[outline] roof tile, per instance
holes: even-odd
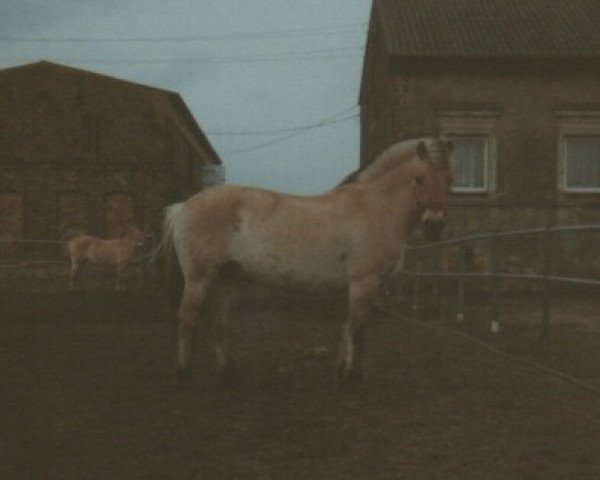
[[[566,1],[548,0],[374,0],[382,22],[389,51],[393,56],[449,56],[482,57],[510,56],[523,57],[600,57],[600,0],[570,0]]]

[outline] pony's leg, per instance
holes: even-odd
[[[375,275],[371,275],[360,279],[351,281],[349,289],[349,310],[347,323],[343,327],[341,342],[338,359],[338,371],[341,381],[357,374],[357,369],[359,369],[364,337],[364,324],[369,310],[377,295],[380,282],[379,277]]]
[[[180,382],[191,381],[191,367],[190,363],[192,346],[194,335],[199,318],[201,309],[206,298],[207,292],[210,285],[210,279],[206,277],[200,280],[190,281],[186,281],[182,298],[177,314],[178,324],[178,346],[177,369],[177,377]]]

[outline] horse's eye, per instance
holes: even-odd
[[[420,175],[419,175],[415,177],[415,179],[418,185],[422,185],[423,183],[423,177]]]

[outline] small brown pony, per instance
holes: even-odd
[[[82,264],[88,261],[92,264],[114,268],[116,273],[116,289],[120,290],[120,281],[123,272],[130,262],[137,246],[143,244],[144,233],[135,226],[131,226],[124,237],[113,239],[103,239],[88,235],[79,235],[74,237],[67,241],[67,250],[69,255],[70,263],[69,290],[73,290],[74,284]]]
[[[373,163],[349,176],[337,187],[318,196],[294,196],[256,188],[228,185],[212,188],[167,208],[162,245],[168,252],[174,246],[184,279],[183,293],[178,312],[178,339],[177,376],[180,381],[191,380],[190,360],[194,330],[207,297],[216,305],[214,323],[218,372],[227,366],[226,310],[234,284],[225,273],[233,264],[248,277],[278,287],[297,287],[315,290],[344,290],[348,292],[349,315],[343,329],[338,358],[338,373],[343,381],[357,372],[363,328],[370,305],[376,300],[382,279],[402,267],[403,251],[410,234],[419,223],[423,222],[425,236],[430,239],[438,239],[444,226],[445,208],[451,180],[451,154],[453,146],[450,141],[434,138],[423,138],[395,144],[382,153]]]

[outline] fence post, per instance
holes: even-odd
[[[418,259],[415,266],[415,280],[413,290],[413,295],[412,310],[414,316],[418,309],[418,301],[420,282],[420,260]]]
[[[439,278],[436,274],[441,272],[440,252],[439,248],[434,248],[431,257],[433,267],[430,272],[434,274],[432,277],[432,292],[431,290],[432,298],[432,315],[437,319],[441,318],[442,311],[439,300]]]
[[[550,263],[551,259],[550,251],[551,247],[551,231],[550,226],[546,226],[544,234],[543,257],[543,274],[544,278],[543,283],[543,289],[542,300],[543,304],[541,328],[540,333],[542,337],[546,337],[549,333],[550,327],[550,283],[549,278],[551,267]]]
[[[466,250],[465,245],[461,243],[459,247],[459,272],[457,294],[457,308],[456,321],[459,323],[464,321],[464,304],[465,284],[465,280],[464,276],[466,268],[465,267],[465,260]]]
[[[492,305],[492,313],[491,332],[495,334],[499,332],[500,327],[499,320],[499,301],[500,303],[499,292],[498,261],[498,236],[496,232],[492,237],[491,248],[491,264],[493,280]]]

